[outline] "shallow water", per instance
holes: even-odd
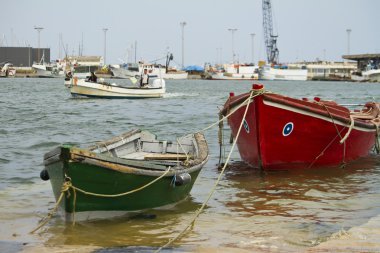
[[[231,90],[238,94],[250,90],[251,82],[239,81],[209,81],[199,80],[167,81],[167,93],[163,99],[131,100],[77,99],[71,98],[61,79],[0,79],[0,223],[0,252],[11,252],[47,248],[51,251],[67,249],[102,252],[151,251],[164,244],[187,226],[196,211],[206,198],[220,172],[217,168],[219,149],[217,141],[217,127],[205,132],[210,149],[210,159],[198,178],[188,199],[169,210],[150,210],[137,217],[78,223],[74,227],[55,217],[38,233],[32,235],[28,233],[37,226],[38,221],[53,207],[55,202],[50,184],[39,179],[39,174],[42,169],[42,155],[63,142],[83,144],[105,139],[122,133],[134,128],[143,128],[156,133],[160,139],[171,139],[200,130],[217,121],[218,108],[222,106]],[[338,233],[362,226],[369,221],[379,228],[380,204],[380,159],[376,154],[357,161],[344,169],[334,168],[273,172],[260,172],[244,165],[235,151],[230,165],[215,193],[193,228],[167,251],[174,252],[200,251],[211,252],[216,249],[224,251],[262,251],[295,252],[312,250],[330,240]],[[359,104],[369,101],[380,101],[380,89],[377,84],[333,82],[264,82],[266,89],[291,96],[312,98],[316,96],[347,104]],[[360,247],[380,250],[380,239],[373,239]],[[374,233],[369,228],[363,227],[362,233]],[[359,245],[359,241],[351,238],[350,244]]]

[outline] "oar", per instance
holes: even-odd
[[[345,106],[365,106],[365,104],[340,104],[338,105]]]

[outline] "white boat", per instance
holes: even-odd
[[[112,71],[115,78],[127,79],[132,77],[139,78],[141,75],[144,69],[148,69],[148,74],[150,78],[154,78],[173,79],[177,80],[182,79],[187,79],[188,73],[184,71],[180,71],[172,68],[167,70],[165,66],[154,64],[148,64],[142,63],[138,64],[132,63],[127,63],[125,64],[121,64],[119,67],[115,66],[110,66]]]
[[[41,63],[37,63],[32,65],[32,68],[36,71],[36,75],[39,77],[54,78],[64,77],[65,73],[64,72],[64,65],[56,64],[49,64]]]
[[[0,69],[1,69],[0,73],[0,77],[15,77],[16,73],[16,69],[14,69],[13,64],[9,63],[7,63],[1,68]]]
[[[174,79],[176,80],[183,79],[187,79],[188,75],[186,71],[177,70],[176,68],[170,68],[169,65],[170,61],[174,58],[172,54],[168,53],[166,57],[166,62],[165,66],[160,64],[152,64],[140,62],[138,63],[128,63],[122,64],[118,66],[111,65],[111,70],[115,78],[123,78],[123,79],[132,77],[139,78],[143,72],[144,69],[147,69],[149,77],[152,78]]]
[[[259,74],[259,79],[262,80],[285,80],[302,81],[306,81],[307,79],[307,69],[298,68],[292,69],[288,68],[272,67],[268,65],[265,65],[260,69]]]
[[[64,77],[65,73],[64,69],[66,65],[65,62],[61,61],[56,62],[48,63],[45,62],[45,57],[44,52],[39,63],[33,63],[32,68],[35,71],[37,76],[43,78],[45,78]]]
[[[351,79],[354,81],[367,82],[380,82],[380,69],[372,69],[370,70],[364,71],[357,73],[351,75]]]
[[[165,87],[165,81],[162,79],[154,79],[152,83],[147,85],[143,87],[129,86],[123,86],[113,83],[109,83],[105,82],[100,78],[98,82],[91,82],[84,79],[79,79],[75,77],[70,80],[71,83],[68,86],[70,92],[73,97],[82,97],[105,98],[157,98],[162,97],[166,90]]]
[[[369,81],[368,76],[363,76],[362,73],[355,73],[351,74],[351,79],[352,81],[361,82],[367,82]]]
[[[237,64],[227,64],[229,65],[224,65],[223,69],[215,72],[211,73],[211,79],[216,80],[258,80],[258,70],[259,70],[258,66],[254,66]]]
[[[371,82],[380,82],[380,69],[370,69],[366,71],[364,71],[363,70],[362,75],[364,78],[365,79],[369,80]]]

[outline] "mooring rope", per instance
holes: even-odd
[[[167,243],[156,250],[155,252],[159,252],[164,248],[170,245],[175,241],[181,237],[190,227],[194,226],[194,224],[196,220],[199,216],[212,196],[216,189],[223,175],[231,156],[241,131],[251,100],[254,96],[253,95],[255,91],[256,90],[252,90],[250,95],[248,99],[247,98],[247,103],[243,117],[241,122],[235,139],[233,143],[229,153],[226,161],[213,187],[209,193],[208,196],[201,206],[196,212],[193,218],[189,224],[176,236],[175,237],[170,239]]]
[[[333,124],[336,130],[337,134],[337,135],[322,151],[310,165],[309,168],[315,163],[317,159],[322,156],[327,149],[333,142],[336,138],[338,135],[340,139],[340,143],[343,144],[343,151],[341,167],[345,167],[346,163],[345,161],[346,149],[346,144],[344,139],[343,141],[343,138],[341,134],[344,129],[343,127],[341,131],[339,131],[337,126],[332,115],[325,104],[323,103],[317,103],[324,107],[330,117]],[[351,122],[354,123],[353,118]],[[345,137],[348,138],[348,137],[349,136]]]
[[[380,149],[379,136],[379,125],[377,124],[375,124],[376,128],[375,141],[375,145],[374,145],[376,153],[378,154],[380,153]]]
[[[248,98],[241,103],[232,111],[227,114],[227,115],[220,118],[215,122],[204,128],[200,130],[192,132],[194,133],[195,132],[202,133],[208,130],[217,125],[221,122],[228,118],[232,115],[239,109],[245,106],[249,100],[253,99],[255,97],[266,93],[270,93],[270,91],[268,91],[263,88],[256,90],[251,90],[250,95]],[[183,136],[184,137],[191,135],[193,133],[190,133]],[[250,103],[249,101],[248,106]]]
[[[170,172],[171,168],[170,165],[169,167],[163,174],[146,184],[140,187],[127,192],[116,194],[100,194],[86,191],[74,186],[74,185],[71,184],[70,187],[71,188],[75,190],[84,194],[98,197],[111,198],[120,197],[131,194],[144,189],[145,188],[156,182],[162,178],[167,174]]]
[[[184,164],[188,164],[189,162],[190,157],[188,153],[189,152],[186,152],[181,143],[179,140],[181,138],[176,138],[178,144],[177,147],[177,154],[179,154],[178,146],[180,146],[180,147],[185,155],[186,155],[186,161],[185,159]],[[179,159],[179,156],[177,156],[177,159]]]
[[[351,114],[350,117],[350,122],[351,120],[349,128],[345,135],[340,141],[341,144],[345,142],[349,136],[354,126],[355,120],[354,122],[354,118]]]
[[[33,233],[43,227],[52,217],[56,212],[58,209],[59,205],[62,200],[65,193],[66,192],[68,193],[68,197],[70,196],[69,193],[70,194],[69,190],[72,189],[74,194],[73,205],[73,225],[75,225],[75,218],[76,196],[76,191],[80,192],[84,194],[98,197],[111,198],[121,197],[127,195],[140,191],[153,184],[165,176],[170,172],[171,168],[170,165],[167,170],[161,175],[153,180],[142,186],[133,190],[117,194],[100,194],[87,191],[84,190],[77,187],[72,184],[71,179],[67,177],[68,180],[64,182],[61,188],[61,193],[56,203],[54,208],[49,212],[47,216],[44,217],[38,227],[31,231],[30,233]]]
[[[320,155],[316,156],[312,163],[308,166],[308,169],[312,167],[317,160],[322,156],[323,156],[325,151],[329,148],[338,136],[340,136],[340,133],[345,129],[343,128],[327,145],[319,154]]]
[[[61,189],[61,193],[57,201],[55,206],[48,214],[48,215],[43,218],[40,223],[35,229],[30,232],[32,234],[41,228],[45,225],[47,224],[47,223],[52,217],[56,212],[58,209],[59,205],[62,200],[64,196],[65,192],[69,190],[69,186],[64,182]]]
[[[220,167],[222,159],[224,160],[224,155],[223,155],[225,150],[223,150],[223,137],[224,139],[223,132],[223,121],[220,121],[218,125],[219,127],[218,134],[219,152],[219,158],[218,167]],[[223,117],[222,113],[220,111],[219,116],[219,120]]]

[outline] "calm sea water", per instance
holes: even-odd
[[[217,127],[205,132],[210,148],[210,160],[203,169],[188,199],[169,210],[151,210],[138,217],[78,223],[74,226],[64,223],[59,217],[55,217],[40,232],[33,235],[27,233],[37,226],[39,220],[53,207],[55,202],[50,183],[40,180],[39,173],[43,169],[42,160],[43,154],[63,142],[82,144],[109,138],[134,128],[143,128],[156,133],[159,138],[173,140],[177,137],[203,129],[219,119],[217,114],[231,90],[238,94],[249,91],[252,82],[238,81],[209,81],[199,80],[167,81],[167,93],[163,99],[135,100],[72,99],[60,79],[0,79],[0,248],[0,252],[39,252],[43,250],[67,252],[71,249],[100,252],[151,251],[163,245],[185,227],[206,198],[220,172],[217,168],[219,149],[217,141]],[[273,251],[284,252],[316,251],[321,247],[333,251],[339,244],[335,239],[345,240],[343,235],[350,237],[344,247],[348,251],[358,249],[380,250],[380,236],[370,236],[380,232],[380,161],[378,156],[372,155],[356,162],[344,169],[340,168],[302,171],[261,172],[248,167],[239,161],[238,153],[234,152],[231,164],[212,198],[190,232],[173,244],[169,251],[229,252]],[[376,84],[335,82],[264,82],[266,88],[272,91],[296,97],[320,97],[347,104],[380,101],[380,87]]]

